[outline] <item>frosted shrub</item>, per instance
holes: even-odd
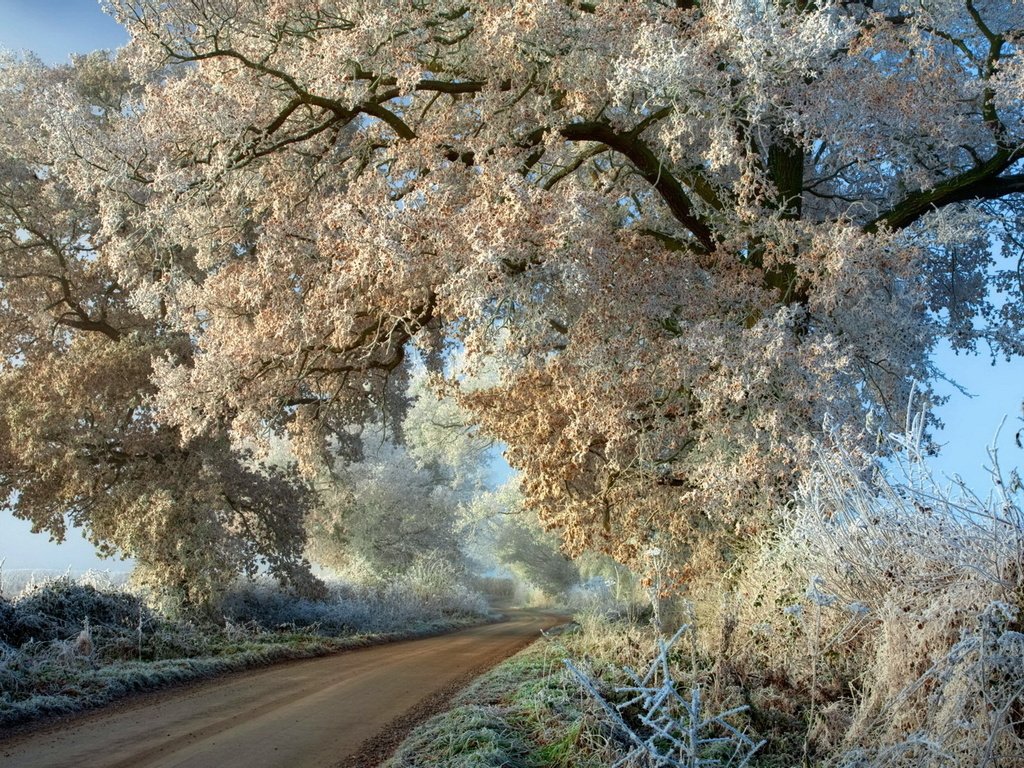
[[[723,693],[737,695],[752,706],[752,718],[765,733],[773,732],[770,749],[807,758],[839,745],[849,729],[854,705],[850,696],[870,659],[869,645],[878,620],[865,603],[838,591],[831,565],[825,569],[817,556],[808,556],[812,542],[794,532],[791,521],[752,554],[718,605],[703,606],[701,645],[714,661],[715,684]]]
[[[941,759],[929,761],[934,765],[1010,766],[1024,760],[1021,737],[1024,733],[1024,635],[1020,631],[1019,608],[996,600],[977,617],[977,623],[964,631],[961,639],[917,683],[926,690],[932,689],[928,697],[929,715],[923,735],[940,748]]]
[[[50,641],[65,640],[78,634],[86,620],[115,632],[129,631],[138,625],[140,617],[149,621],[152,616],[139,597],[125,592],[110,590],[103,591],[89,584],[78,583],[65,575],[54,580],[29,586],[14,603],[18,625],[17,645],[30,638]]]
[[[408,614],[413,617],[420,615],[486,614],[489,610],[487,602],[482,596],[468,588],[463,582],[464,574],[456,567],[438,558],[426,557],[420,559],[407,571],[388,585],[383,594],[385,605],[392,607],[398,615],[396,621],[402,621],[401,614]]]
[[[446,596],[452,596],[462,589],[461,580],[464,572],[440,556],[425,555],[419,558],[394,583],[425,602],[431,602]]]
[[[606,683],[589,675],[568,659],[564,662],[584,690],[598,703],[605,718],[628,745],[626,753],[614,766],[624,766],[628,764],[647,765],[657,768],[740,768],[748,765],[751,758],[765,744],[754,740],[729,721],[746,710],[746,706],[735,707],[717,714],[705,712],[702,688],[694,683],[685,694],[674,676],[669,656],[673,645],[691,627],[684,625],[670,640],[658,639],[656,655],[643,674],[626,667],[621,670],[629,681],[628,685],[614,687],[610,693]]]
[[[927,671],[897,694],[883,711],[890,716],[903,707],[914,707],[920,719],[917,728],[896,740],[886,740],[878,746],[860,746],[850,749],[841,759],[842,768],[956,768],[960,766],[992,767],[1020,765],[1024,757],[1024,650],[1024,635],[1017,630],[1019,609],[997,600],[982,610],[975,625],[963,629],[961,637]],[[885,731],[876,719],[873,732]]]
[[[514,598],[519,582],[514,578],[495,576],[471,576],[467,581],[472,590],[492,600],[508,601]]]
[[[0,595],[12,599],[40,585],[68,575],[67,571],[61,571],[49,569],[1,569],[0,574]]]
[[[876,456],[861,456],[822,450],[792,506],[780,514],[777,526],[742,556],[724,580],[726,595],[702,595],[699,646],[714,663],[711,693],[722,692],[721,703],[739,699],[751,705],[750,722],[769,739],[764,752],[786,761],[849,768],[930,768],[961,766],[1014,766],[1024,764],[1024,678],[1022,674],[1024,534],[1020,480],[1014,471],[1005,477],[992,454],[994,490],[989,498],[979,498],[957,483],[939,482],[931,475],[922,455],[923,418],[910,419],[904,434],[891,436]]]
[[[944,487],[933,479],[921,457],[922,418],[910,422],[905,435],[890,438],[894,449],[893,467],[874,466],[870,484],[857,462],[842,454],[821,455],[812,482],[805,484],[798,500],[786,546],[797,556],[793,559],[805,573],[825,573],[836,602],[857,608],[868,621],[858,649],[861,693],[849,724],[843,765],[900,766],[1008,765],[1024,757],[1024,683],[1020,617],[1024,532],[1019,480],[1014,472],[1006,483],[992,454],[995,492],[984,501],[961,486]]]
[[[448,577],[443,569],[424,566],[392,582],[380,581],[361,583],[335,581],[327,583],[328,595],[324,600],[314,600],[287,594],[270,581],[238,584],[220,603],[224,619],[236,624],[250,621],[265,629],[290,628],[327,635],[341,635],[372,632],[394,632],[439,621],[445,616],[485,615],[488,611],[485,599]]]
[[[75,580],[78,584],[92,587],[98,591],[111,593],[127,591],[132,573],[128,571],[115,571],[92,569],[88,569],[77,576]]]
[[[636,619],[649,612],[649,607],[644,603],[617,599],[607,580],[602,577],[593,577],[573,587],[566,595],[566,604],[573,612],[578,622],[589,625],[606,620],[614,620],[621,617]]]
[[[4,597],[0,595],[0,643],[9,646],[19,646],[27,637],[28,631],[21,622],[16,606]]]

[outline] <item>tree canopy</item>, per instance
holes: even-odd
[[[105,55],[80,58],[71,69],[48,71],[36,63],[3,65],[0,142],[0,374],[0,487],[7,507],[60,540],[69,521],[82,526],[101,552],[126,554],[137,558],[136,578],[154,590],[156,598],[198,604],[208,602],[240,573],[254,573],[260,565],[295,586],[313,587],[303,555],[305,536],[301,511],[308,504],[305,484],[291,471],[270,472],[244,450],[232,451],[227,433],[210,434],[183,445],[178,429],[159,420],[154,407],[153,363],[158,360],[184,364],[195,352],[188,336],[142,306],[100,246],[96,196],[75,174],[85,160],[73,149],[91,140],[107,140],[112,118],[122,109],[128,83]]]
[[[172,436],[173,449],[191,457],[201,447],[287,434],[307,469],[346,425],[378,419],[413,357],[431,364],[437,388],[457,397],[521,473],[525,503],[561,533],[570,553],[600,547],[629,563],[653,542],[696,564],[758,530],[772,506],[784,503],[822,432],[848,449],[870,445],[902,415],[913,382],[926,391],[937,374],[928,355],[940,336],[959,349],[1014,356],[1024,351],[1021,263],[1024,126],[1024,4],[1002,0],[751,0],[456,2],[305,0],[116,0],[107,6],[132,34],[130,45],[101,67],[48,70],[26,61],[2,68],[4,144],[5,252],[68,262],[3,276],[6,348],[5,389],[27,376],[41,383],[76,359],[95,367],[118,348],[137,358],[134,390],[147,416],[104,413],[123,424],[99,429]],[[57,525],[4,457],[4,483],[21,494],[15,508],[44,528]],[[58,248],[40,248],[17,212],[32,209],[61,235]],[[11,444],[40,420],[41,413],[6,418],[2,442]],[[31,356],[24,339],[44,339],[48,363]],[[6,406],[46,410],[42,394]],[[56,473],[91,449],[78,443]],[[111,490],[82,488],[84,500]]]

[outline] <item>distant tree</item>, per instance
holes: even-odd
[[[487,434],[504,442],[530,508],[559,530],[570,552],[603,547],[624,562],[637,561],[655,538],[673,561],[710,562],[765,525],[766,511],[788,499],[826,416],[846,449],[869,446],[901,416],[913,378],[925,389],[937,374],[928,355],[941,335],[960,349],[1019,355],[1024,318],[1017,245],[1024,237],[1022,4],[1003,0],[596,0],[438,2],[324,0],[119,0],[107,3],[134,35],[121,60],[135,85],[100,133],[89,111],[66,111],[75,141],[63,143],[75,190],[98,214],[92,245],[134,307],[159,309],[167,331],[189,348],[155,358],[152,403],[162,424],[177,424],[186,451],[227,431],[237,439],[286,432],[307,467],[348,424],[377,420],[415,347]],[[495,374],[486,386],[465,387],[466,373],[486,366]],[[460,372],[444,364],[453,351],[467,361]]]
[[[496,519],[494,542],[494,553],[497,560],[522,580],[553,596],[563,594],[581,580],[578,566],[561,551],[561,540],[557,532],[544,530],[535,513],[524,507],[521,496],[514,487],[500,490],[498,495],[505,506],[501,516]]]
[[[75,59],[73,66],[49,69],[34,61],[0,63],[0,492],[5,508],[59,540],[66,535],[66,520],[81,526],[103,554],[136,558],[138,580],[164,595],[194,606],[206,604],[241,573],[254,573],[261,565],[294,586],[314,586],[302,556],[304,485],[293,473],[271,473],[245,455],[232,452],[225,432],[181,444],[178,428],[160,421],[153,407],[153,361],[189,365],[194,349],[187,335],[170,324],[159,301],[127,290],[117,266],[101,248],[97,236],[101,224],[95,196],[82,182],[85,160],[78,148],[105,144],[106,162],[115,162],[116,146],[106,146],[111,120],[125,110],[132,91],[125,68],[101,53]]]
[[[482,433],[472,414],[458,404],[454,396],[436,393],[431,386],[431,376],[425,371],[412,377],[409,390],[410,401],[401,429],[404,444],[413,458],[448,479],[452,486],[458,488],[461,500],[465,501],[479,489],[489,484],[488,475],[496,457],[494,440]]]
[[[473,519],[466,506],[485,488],[492,441],[479,436],[467,413],[450,398],[438,397],[427,385],[427,374],[420,369],[410,380],[403,407],[390,409],[393,414],[401,413],[401,421],[388,427],[383,424],[351,425],[334,445],[339,446],[331,465],[318,473],[318,501],[307,520],[312,558],[321,564],[339,570],[367,569],[374,576],[402,573],[424,560],[445,560],[457,567],[466,567]]]
[[[316,562],[347,574],[379,577],[404,573],[419,562],[442,560],[462,568],[504,566],[528,583],[556,595],[579,581],[575,564],[560,550],[560,536],[544,529],[534,513],[524,507],[516,477],[493,489],[489,475],[495,462],[491,441],[479,435],[469,413],[450,398],[437,396],[427,385],[428,377],[421,373],[412,377],[405,419],[394,431],[403,436],[402,443],[388,441],[380,424],[364,429],[358,436],[357,461],[338,456],[330,473],[321,474],[319,502],[308,517],[310,555]]]
[[[328,480],[323,481],[319,503],[309,517],[310,554],[319,563],[339,571],[352,570],[353,566],[369,569],[369,575],[383,576],[402,573],[424,558],[442,559],[456,565],[465,563],[458,531],[459,493],[446,479],[430,468],[419,464],[404,447],[369,439],[360,461],[352,463],[339,462]]]

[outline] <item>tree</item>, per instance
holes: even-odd
[[[580,574],[576,564],[561,551],[559,538],[555,532],[543,529],[535,514],[523,506],[522,498],[510,482],[511,487],[505,485],[484,502],[504,506],[495,531],[494,552],[498,561],[513,572],[516,576],[553,596],[565,593],[580,581]]]
[[[308,518],[310,553],[316,562],[340,571],[357,572],[362,566],[378,577],[403,573],[418,562],[444,560],[457,569],[467,567],[481,529],[496,512],[492,509],[482,510],[479,499],[491,496],[486,490],[490,440],[483,438],[462,409],[450,398],[439,397],[428,387],[425,371],[416,371],[409,384],[405,408],[392,408],[391,412],[403,411],[401,422],[386,430],[383,424],[352,425],[341,441],[333,441],[341,448],[328,471],[320,472],[318,502]]]
[[[83,177],[88,162],[116,162],[117,147],[108,143],[109,123],[124,109],[133,89],[124,68],[102,53],[76,59],[72,66],[48,69],[37,62],[0,61],[0,305],[0,492],[7,508],[60,541],[65,535],[67,520],[82,527],[102,553],[136,558],[136,578],[158,594],[196,607],[210,602],[240,573],[254,573],[261,566],[294,585],[308,588],[314,585],[302,556],[304,485],[293,473],[272,473],[244,453],[232,453],[225,432],[181,445],[177,428],[161,422],[153,408],[153,360],[186,362],[194,353],[189,337],[169,324],[158,303],[124,287],[125,264],[118,265],[99,246],[100,221],[95,198]],[[80,147],[103,146],[104,158],[84,157]]]
[[[340,571],[353,570],[353,565],[367,567],[372,575],[385,576],[403,573],[419,561],[429,558],[443,560],[460,567],[464,559],[458,532],[459,491],[429,467],[419,464],[405,447],[382,441],[372,433],[363,439],[365,447],[360,461],[351,463],[339,461],[322,489],[320,502],[310,518],[310,552],[316,562]]]
[[[786,500],[828,415],[834,439],[851,449],[872,443],[904,409],[911,383],[935,378],[928,351],[943,334],[959,349],[1020,354],[1024,309],[1014,257],[1020,240],[1024,5],[1003,0],[750,0],[462,2],[311,0],[119,0],[108,5],[134,36],[122,60],[140,86],[112,120],[103,144],[122,148],[116,165],[89,160],[96,150],[77,143],[82,182],[100,216],[94,244],[128,295],[163,303],[165,323],[194,349],[154,362],[154,406],[189,446],[227,430],[238,438],[287,431],[307,464],[343,425],[370,419],[414,348],[443,366],[446,350],[463,352],[469,369],[493,366],[495,383],[466,390],[453,372],[446,383],[522,473],[525,500],[574,552],[601,546],[629,563],[656,541],[678,558],[714,560],[765,523],[766,511]]]

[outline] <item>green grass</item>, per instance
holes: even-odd
[[[413,731],[384,768],[602,768],[607,765],[606,737],[602,734],[599,722],[587,715],[581,697],[562,666],[565,648],[556,641],[542,639],[484,675],[457,696],[452,709],[431,719]]]

